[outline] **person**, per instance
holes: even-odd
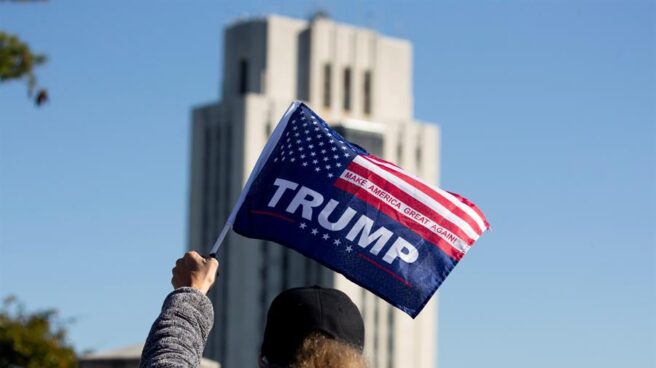
[[[257,364],[260,368],[364,368],[369,365],[363,355],[364,341],[364,325],[361,313],[345,293],[335,289],[312,286],[285,290],[274,299],[268,311],[260,355]],[[192,250],[176,261],[171,282],[175,290],[165,298],[161,312],[152,325],[142,352],[140,363],[140,368],[181,367],[199,367],[206,342],[213,325],[214,315],[212,303],[206,295],[215,281],[219,264],[215,257],[203,257]]]

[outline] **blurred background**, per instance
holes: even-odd
[[[11,34],[32,51],[33,78],[27,73],[0,81],[0,298],[15,297],[28,313],[56,308],[68,342],[78,355],[113,349],[143,341],[170,287],[170,268],[186,249],[191,143],[191,108],[220,99],[223,68],[223,30],[235,21],[272,14],[307,20],[320,9],[336,22],[372,29],[384,35],[405,39],[413,44],[412,85],[415,118],[439,124],[441,135],[439,166],[441,187],[465,195],[482,208],[492,226],[439,289],[437,365],[441,367],[580,367],[653,367],[656,363],[656,220],[656,4],[652,1],[247,1],[163,1],[117,2],[0,0],[0,43],[6,52]]]

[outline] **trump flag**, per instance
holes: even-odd
[[[483,214],[473,203],[458,195],[432,186],[391,163],[369,154],[366,150],[346,140],[303,103],[294,101],[278,124],[260,156],[232,213],[213,250],[215,253],[229,227],[245,237],[270,240],[291,248],[341,274],[402,310],[414,318],[473,244],[489,226]]]

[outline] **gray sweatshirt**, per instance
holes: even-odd
[[[153,324],[143,349],[140,364],[140,368],[153,367],[199,367],[206,341],[213,324],[214,316],[213,307],[208,297],[196,289],[188,287],[184,287],[175,290],[166,297],[160,314]]]

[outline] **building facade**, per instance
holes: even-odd
[[[191,171],[188,235],[188,249],[206,252],[213,245],[266,141],[278,120],[293,100],[303,100],[346,138],[362,146],[374,154],[396,163],[427,180],[438,183],[439,130],[436,125],[417,122],[413,117],[412,78],[412,47],[409,41],[383,36],[372,30],[337,23],[324,17],[305,20],[268,16],[234,23],[225,30],[222,95],[221,101],[193,109]],[[389,368],[435,368],[437,359],[437,297],[433,298],[415,320],[337,274],[295,252],[271,242],[249,239],[230,233],[220,249],[221,275],[210,295],[215,305],[215,324],[204,354],[228,368],[256,366],[267,309],[272,300],[280,291],[292,287],[316,284],[341,289],[357,304],[364,316],[366,331],[365,351],[374,367]]]

